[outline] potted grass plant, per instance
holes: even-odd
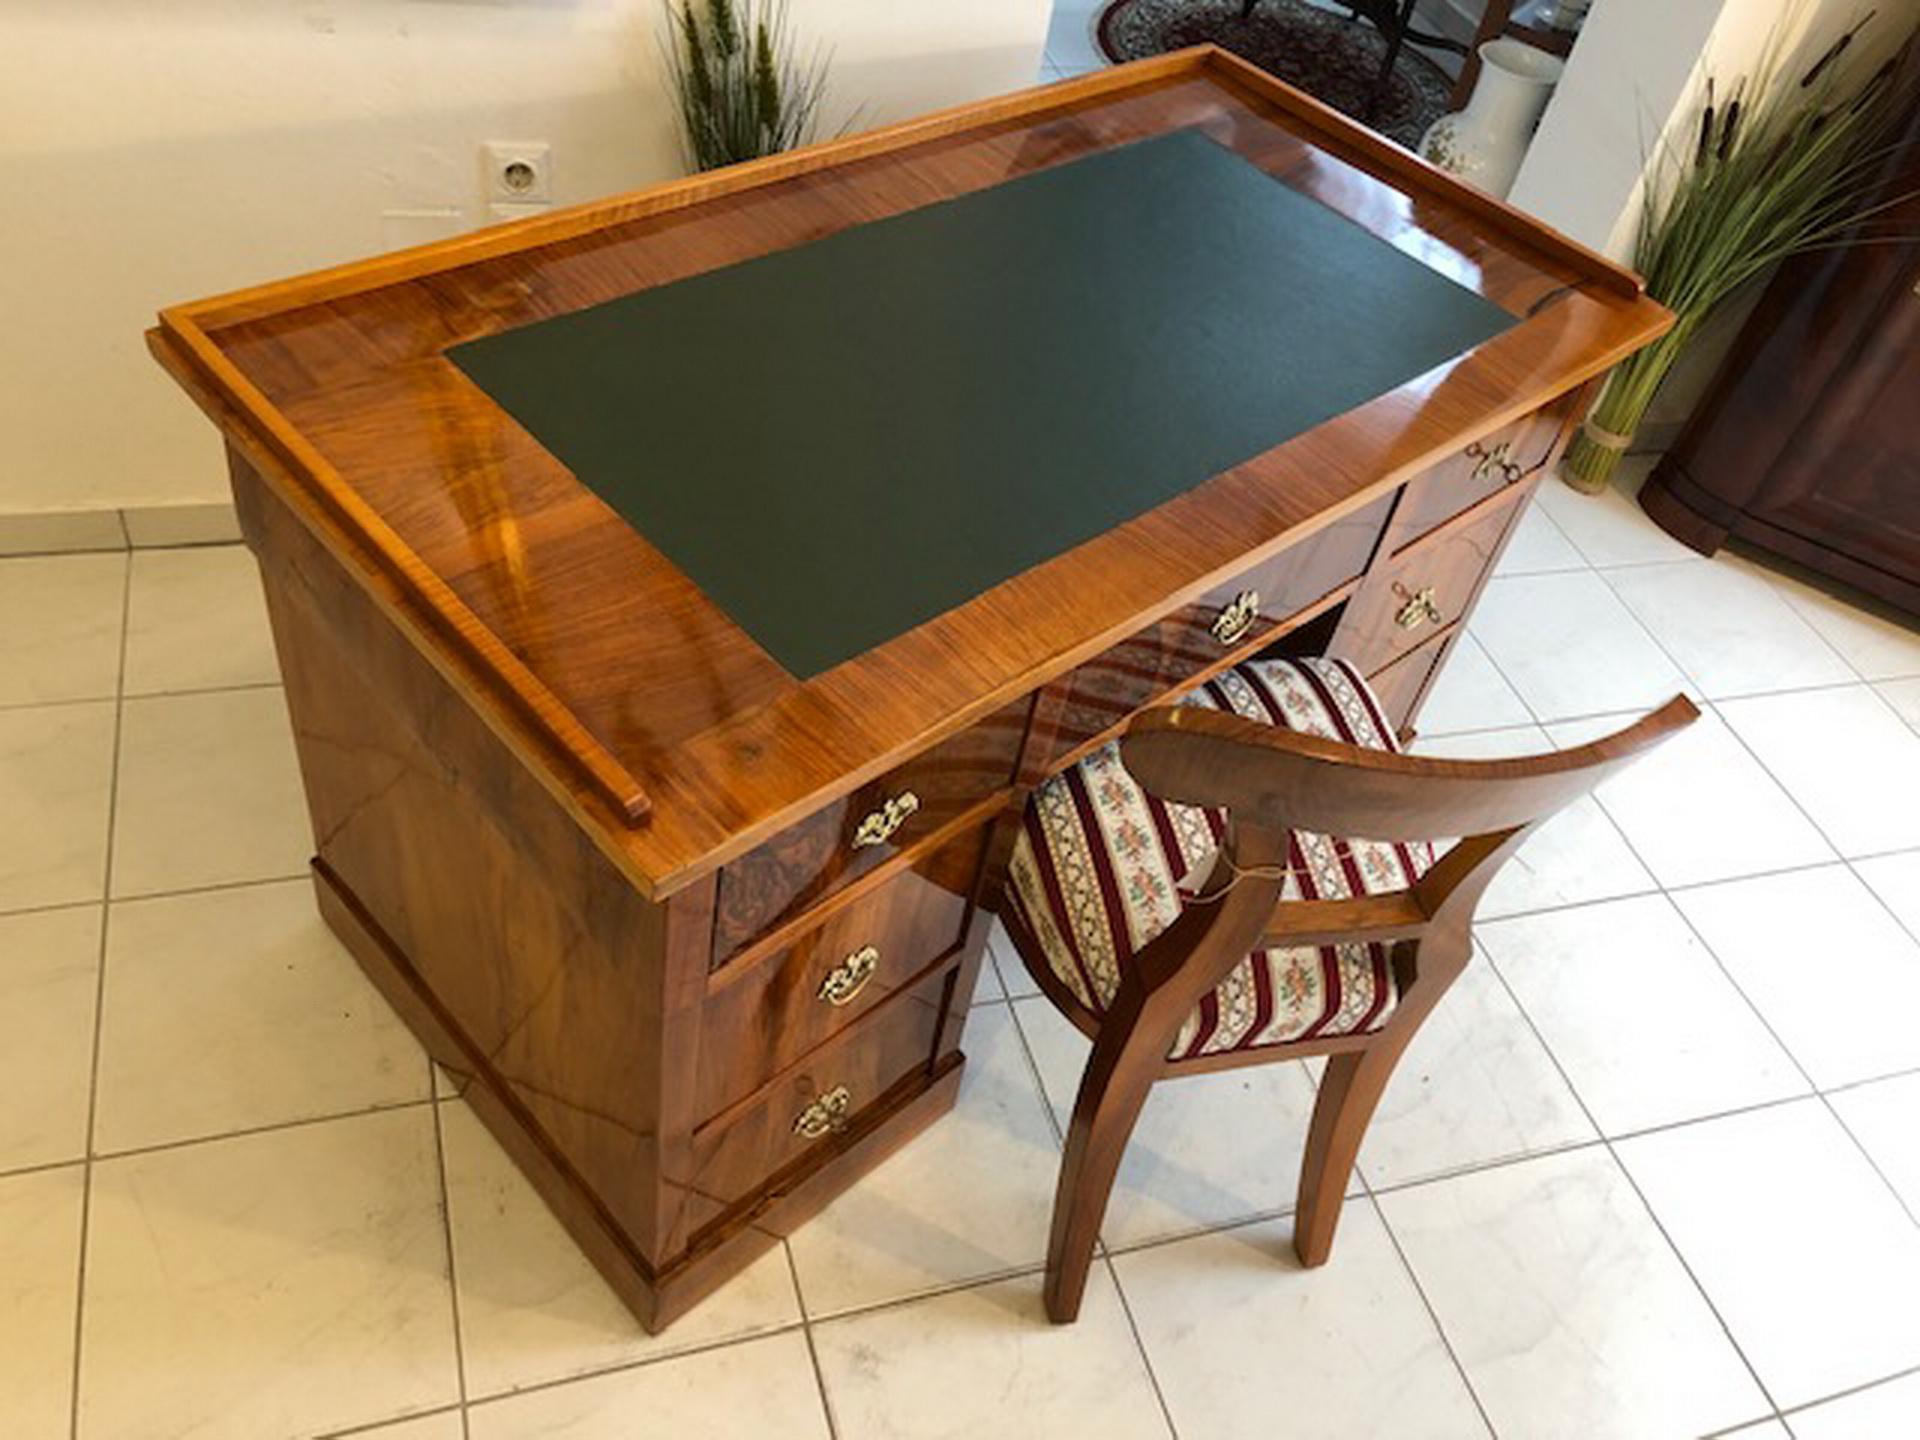
[[[665,47],[670,80],[675,94],[687,160],[694,169],[704,171],[790,149],[815,138],[826,88],[826,56],[796,57],[784,0],[666,0],[670,28]]]
[[[1676,322],[1670,333],[1613,369],[1561,462],[1561,477],[1577,491],[1602,492],[1661,384],[1690,340],[1728,300],[1791,254],[1846,242],[1848,231],[1899,201],[1868,202],[1897,108],[1893,84],[1898,56],[1862,80],[1849,73],[1847,52],[1871,11],[1802,73],[1786,70],[1786,23],[1773,34],[1754,75],[1727,90],[1707,81],[1696,122],[1682,139],[1661,141],[1649,167],[1633,260],[1645,279],[1647,292],[1675,312]]]

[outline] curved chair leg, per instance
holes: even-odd
[[[1302,1264],[1310,1268],[1323,1264],[1328,1258],[1346,1190],[1366,1129],[1398,1062],[1422,1024],[1464,968],[1471,953],[1471,943],[1463,932],[1446,940],[1430,940],[1419,946],[1419,990],[1404,997],[1395,1022],[1364,1049],[1330,1056],[1322,1075],[1302,1163],[1294,1227],[1294,1249]]]
[[[1327,1260],[1358,1151],[1369,1121],[1413,1030],[1409,1027],[1398,1040],[1385,1038],[1363,1050],[1329,1057],[1320,1084],[1303,1159],[1294,1226],[1294,1249],[1303,1266],[1316,1267]]]
[[[1149,1027],[1121,1022],[1110,1012],[1100,1032],[1080,1084],[1057,1185],[1050,1236],[1044,1297],[1048,1314],[1055,1323],[1068,1324],[1077,1318],[1098,1234],[1121,1159],[1147,1095],[1160,1070],[1168,1039],[1142,1034]]]

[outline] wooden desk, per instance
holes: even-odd
[[[157,356],[226,434],[242,527],[263,571],[316,837],[315,880],[323,913],[644,1324],[659,1328],[824,1204],[952,1104],[963,1063],[961,1032],[1009,830],[1025,791],[1151,705],[1273,643],[1332,646],[1363,661],[1401,722],[1410,721],[1565,425],[1567,396],[1669,323],[1631,277],[1230,58],[1205,49],[1149,61],[459,240],[166,311],[149,339]],[[442,357],[452,344],[792,245],[1126,141],[1192,126],[1524,319],[1455,362],[1361,405],[809,681],[792,677]]]

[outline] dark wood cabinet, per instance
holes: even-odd
[[[1910,105],[1902,142],[1885,160],[1880,197],[1905,200],[1870,225],[1873,241],[1800,256],[1779,269],[1697,412],[1642,490],[1642,506],[1670,534],[1708,555],[1733,536],[1920,614],[1920,104]],[[1916,64],[1905,66],[1909,92],[1916,90]]]

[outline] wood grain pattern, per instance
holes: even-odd
[[[903,1085],[923,1084],[939,1061],[938,1048],[948,1011],[956,1002],[958,966],[948,964],[898,992],[746,1100],[705,1122],[693,1136],[693,1168],[684,1181],[695,1240],[704,1228],[723,1224],[739,1207],[757,1204],[761,1190],[820,1149],[831,1150],[834,1139],[859,1125],[867,1111],[887,1106]],[[811,1108],[837,1100],[840,1105],[818,1113],[829,1117],[816,1132],[803,1129],[800,1122]]]
[[[1461,632],[1457,624],[1427,639],[1415,649],[1403,655],[1369,677],[1369,682],[1390,724],[1403,744],[1410,740],[1420,702],[1444,660],[1446,652]]]
[[[1026,789],[1151,705],[1268,644],[1326,645],[1389,563],[1411,563],[1475,512],[1395,549],[1380,536],[1415,514],[1400,485],[1430,469],[1421,514],[1455,514],[1481,497],[1452,477],[1462,446],[1520,424],[1670,323],[1625,274],[1216,52],[1200,51],[1144,63],[435,246],[165,311],[150,348],[224,433],[242,529],[262,568],[316,840],[321,911],[642,1323],[658,1329],[745,1265],[952,1104],[964,1063],[961,1035],[1011,829]],[[1132,140],[1191,126],[1524,319],[1495,340],[804,684],[781,670],[680,574],[445,362],[451,344],[783,248]],[[871,944],[875,968],[843,1007],[819,999],[826,976]],[[816,1138],[794,1132],[795,1111],[845,1085],[848,1102]],[[892,832],[860,845],[864,820],[913,791]],[[1251,589],[1246,629],[1222,637],[1213,627]],[[1484,578],[1461,567],[1464,609]]]
[[[716,969],[775,926],[810,909],[822,899],[910,849],[968,811],[1008,789],[1027,724],[1028,703],[1023,697],[842,798],[828,803],[721,870],[712,959]],[[874,826],[874,835],[897,822],[880,840],[862,839],[861,826]]]
[[[1730,536],[1781,555],[1920,616],[1920,384],[1920,46],[1910,46],[1902,82],[1910,105],[1904,136],[1881,157],[1878,176],[1863,204],[1893,204],[1853,234],[1872,243],[1830,247],[1789,260],[1778,269],[1677,443],[1662,457],[1639,495],[1653,520],[1693,548],[1712,555]]]
[[[1646,719],[1586,746],[1513,760],[1460,761],[1370,750],[1209,709],[1177,706],[1143,713],[1122,742],[1122,762],[1146,791],[1174,803],[1225,809],[1230,819],[1223,857],[1196,902],[1134,956],[1096,1028],[1067,1135],[1053,1214],[1045,1294],[1049,1317],[1061,1324],[1076,1319],[1107,1201],[1135,1122],[1155,1081],[1180,1073],[1330,1056],[1320,1082],[1300,1180],[1293,1244],[1303,1265],[1324,1264],[1365,1128],[1402,1052],[1468,961],[1472,912],[1501,865],[1551,816],[1698,718],[1693,703],[1678,696]],[[1389,945],[1399,1003],[1381,1028],[1370,1033],[1235,1052],[1198,1068],[1166,1057],[1195,1006],[1256,948],[1372,941]],[[1403,841],[1466,836],[1410,889],[1347,900],[1281,900],[1293,830]],[[1052,974],[1045,957],[1023,942],[1023,958],[1036,977]]]
[[[1444,628],[1458,621],[1468,610],[1532,487],[1512,485],[1458,516],[1455,520],[1372,568],[1347,608],[1330,652],[1352,659],[1367,674],[1375,673]]]
[[[1063,767],[1069,757],[1108,737],[1137,710],[1158,702],[1270,642],[1281,629],[1296,623],[1300,614],[1362,575],[1373,555],[1394,502],[1387,495],[1290,548],[1251,567],[1109,648],[1065,677],[1057,708],[1050,717],[1056,739],[1042,761],[1049,771]]]
[[[1476,442],[1407,482],[1396,505],[1387,540],[1388,552],[1398,552],[1459,513],[1546,465],[1563,420],[1562,407],[1558,404]]]
[[[929,962],[946,958],[961,945],[989,828],[978,824],[947,843],[934,846],[876,891],[808,931],[792,946],[754,961],[734,963],[713,977],[703,1019],[697,1111],[704,1119],[766,1083],[782,1067],[853,1022],[896,991],[914,982]],[[847,973],[860,976],[855,993],[838,1001],[821,993],[829,978],[866,953],[872,960]]]
[[[1375,500],[1407,474],[1536,408],[1643,342],[1668,322],[1623,273],[1241,65],[1213,52],[1195,52],[1052,87],[710,179],[689,182],[416,253],[166,311],[154,343],[256,465],[280,471],[322,505],[411,610],[477,677],[476,701],[507,712],[583,820],[603,827],[648,896],[663,897],[1083,661],[1253,564]],[[1192,126],[1526,320],[1460,360],[1304,435],[809,682],[794,681],[442,358],[450,344],[771,251],[1144,136]],[[778,767],[749,763],[756,753],[791,757]]]

